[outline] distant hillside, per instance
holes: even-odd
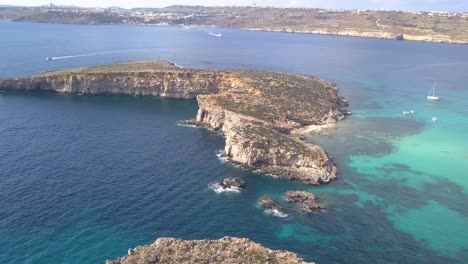
[[[468,13],[420,12],[388,11],[356,10],[335,10],[300,8],[239,7],[171,6],[164,8],[110,9],[96,8],[61,8],[39,7],[35,8],[13,7],[0,7],[0,19],[6,19],[14,21],[41,22],[46,23],[95,24],[157,24],[180,25],[204,25],[251,30],[258,30],[321,34],[344,35],[390,39],[418,40],[422,41],[456,43],[468,43]]]

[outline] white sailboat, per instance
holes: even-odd
[[[435,81],[427,97],[427,100],[432,101],[436,101],[440,100],[440,97],[435,95],[436,82]]]

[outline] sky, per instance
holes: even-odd
[[[124,8],[143,7],[161,7],[179,4],[186,5],[201,5],[208,6],[231,5],[251,5],[254,3],[259,6],[307,7],[342,9],[377,9],[410,10],[440,11],[461,12],[468,12],[468,0],[62,0],[58,1],[48,0],[0,0],[0,5],[14,5],[35,6],[48,4],[52,2],[57,5],[74,5],[88,7],[100,7],[119,6]]]

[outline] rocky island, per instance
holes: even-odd
[[[142,264],[165,263],[171,264],[208,263],[230,263],[249,264],[270,263],[307,264],[303,260],[293,253],[286,251],[268,249],[259,244],[244,238],[225,237],[218,240],[196,240],[190,241],[171,238],[159,238],[152,244],[143,246],[139,246],[134,249],[129,249],[128,255],[113,261],[108,260],[105,264]]]
[[[303,213],[310,213],[312,212],[323,208],[323,206],[319,204],[318,200],[314,194],[308,192],[302,191],[287,191],[289,192],[285,193],[285,198],[286,202],[291,203],[297,204]]]
[[[257,206],[263,209],[265,209],[265,212],[271,215],[278,216],[276,217],[284,218],[288,217],[288,215],[283,207],[276,202],[271,196],[264,196],[260,197],[257,203]]]
[[[229,160],[251,169],[259,170],[263,173],[294,179],[310,184],[327,183],[337,178],[337,170],[331,157],[319,146],[303,141],[292,133],[296,130],[338,121],[345,117],[347,102],[338,95],[338,88],[334,85],[313,76],[257,71],[231,70],[205,70],[180,68],[169,62],[163,61],[145,61],[48,72],[30,77],[0,79],[0,90],[48,91],[61,93],[94,94],[141,95],[197,100],[199,108],[196,118],[187,122],[221,132],[225,138],[225,153]]]

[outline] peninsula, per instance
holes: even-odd
[[[310,8],[283,8],[248,6],[213,7],[195,6],[173,6],[162,8],[136,8],[132,9],[112,8],[86,8],[49,5],[51,6],[31,7],[0,6],[0,20],[27,22],[77,24],[116,24],[149,25],[196,26],[209,26],[239,29],[337,35],[378,38],[400,40],[410,40],[451,43],[468,43],[468,13],[458,13],[417,11],[337,10]]]
[[[345,117],[347,102],[338,95],[338,88],[334,85],[313,76],[257,71],[233,70],[205,70],[180,68],[169,62],[163,61],[144,61],[49,72],[30,77],[0,79],[0,90],[31,90],[63,93],[136,95],[197,100],[199,109],[195,119],[184,122],[208,128],[222,133],[225,138],[225,155],[230,161],[263,173],[302,181],[308,184],[327,183],[337,178],[337,170],[332,158],[321,147],[300,139],[294,132],[310,126],[317,126],[337,122]]]

